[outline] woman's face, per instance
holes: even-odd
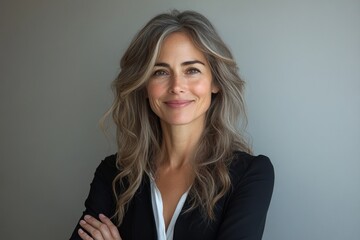
[[[161,47],[159,56],[154,66],[152,75],[148,81],[147,90],[148,97],[151,108],[160,119],[164,123],[171,125],[203,124],[205,120],[205,115],[211,103],[211,94],[218,92],[218,88],[212,83],[212,74],[208,63],[204,55],[193,43],[189,36],[186,33],[178,32],[170,35],[165,39]]]

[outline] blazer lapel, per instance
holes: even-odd
[[[127,214],[133,214],[133,218],[132,231],[133,240],[145,240],[143,239],[155,240],[157,239],[156,226],[154,218],[151,200],[150,181],[146,174],[143,178],[142,184],[137,192],[134,197],[133,208],[133,212]]]
[[[151,200],[150,183],[148,177],[144,176],[141,184],[129,206],[127,210],[122,223],[119,229],[120,234],[123,240],[157,240],[156,227],[152,207]]]

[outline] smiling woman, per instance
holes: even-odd
[[[190,37],[185,32],[178,32],[172,34],[165,39],[161,47],[154,69],[154,74],[151,76],[147,85],[147,92],[150,106],[153,111],[161,120],[161,124],[172,125],[182,125],[182,132],[189,131],[196,135],[200,136],[200,134],[195,134],[198,130],[200,133],[204,129],[205,115],[210,106],[212,93],[217,93],[218,89],[212,81],[212,75],[210,67],[204,55],[193,43]]]
[[[273,189],[274,173],[270,160],[264,156],[252,156],[250,148],[242,134],[241,121],[246,122],[243,98],[243,82],[239,76],[236,64],[230,52],[208,20],[199,13],[188,11],[183,12],[173,11],[168,14],[161,14],[150,20],[147,24],[135,37],[121,60],[121,71],[113,84],[115,99],[106,117],[111,115],[117,127],[118,152],[101,162],[95,173],[90,192],[85,204],[86,209],[71,238],[76,239],[118,240],[145,239],[175,240],[180,239],[215,239],[228,240],[232,239],[255,240],[261,239]]]

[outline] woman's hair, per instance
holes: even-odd
[[[174,10],[169,13],[157,15],[146,24],[137,34],[121,59],[121,71],[113,83],[115,98],[111,107],[104,117],[112,116],[117,128],[116,138],[118,147],[117,166],[120,170],[113,182],[113,190],[117,200],[115,216],[119,226],[126,212],[128,205],[141,184],[144,174],[155,175],[155,158],[159,155],[162,142],[162,132],[159,119],[150,108],[147,98],[146,84],[151,75],[162,44],[166,37],[175,32],[184,32],[191,38],[194,44],[206,57],[211,69],[214,84],[219,88],[219,92],[213,95],[211,104],[206,114],[205,128],[193,157],[193,161],[195,178],[188,195],[190,203],[189,211],[199,207],[205,219],[214,220],[214,207],[217,201],[230,190],[231,184],[228,167],[234,156],[234,151],[240,150],[250,153],[250,148],[241,131],[246,126],[246,119],[243,95],[244,82],[239,77],[237,66],[230,51],[221,39],[208,19],[195,11],[187,11],[181,12]]]

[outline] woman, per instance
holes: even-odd
[[[207,19],[198,13],[190,11],[181,12],[173,11],[169,14],[161,14],[152,19],[135,37],[121,60],[121,72],[113,84],[116,96],[113,104],[107,115],[112,115],[117,127],[118,153],[103,160],[95,173],[88,198],[85,203],[86,209],[71,238],[76,239],[116,240],[143,239],[243,239],[250,240],[261,239],[273,188],[274,177],[273,168],[267,156],[250,156],[251,151],[238,126],[245,116],[242,92],[244,83],[239,77],[236,64],[230,52]]]

